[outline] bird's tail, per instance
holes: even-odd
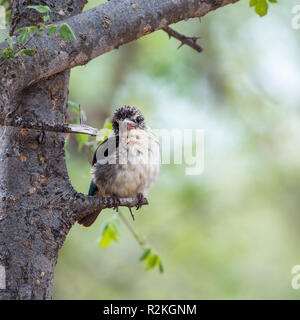
[[[96,212],[89,215],[85,217],[78,221],[78,223],[86,227],[88,227],[92,225],[98,216],[100,214],[101,210],[98,212]],[[93,196],[98,190],[97,186],[95,184],[92,179],[90,184],[88,196]]]
[[[84,227],[88,227],[92,225],[95,221],[99,214],[100,214],[101,210],[100,211],[100,212],[93,213],[85,217],[78,221],[78,223],[84,226]]]

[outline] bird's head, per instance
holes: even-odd
[[[125,105],[115,110],[112,120],[112,124],[115,134],[119,133],[120,127],[124,128],[125,130],[138,129],[145,129],[146,127],[144,120],[144,117],[140,110],[132,106],[127,106]]]

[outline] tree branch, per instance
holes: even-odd
[[[165,27],[161,29],[166,32],[169,36],[170,38],[173,37],[177,39],[182,42],[178,48],[182,47],[184,45],[190,46],[193,49],[200,53],[201,52],[203,51],[202,47],[201,47],[196,43],[197,39],[200,39],[197,37],[188,37],[184,35],[183,35],[169,27]]]
[[[11,94],[39,80],[73,67],[84,64],[96,57],[119,47],[124,44],[180,21],[203,16],[209,12],[223,6],[239,1],[239,0],[126,0],[112,0],[97,7],[62,21],[69,24],[74,32],[78,41],[63,41],[59,35],[49,37],[45,31],[41,37],[37,36],[33,38],[29,49],[37,50],[37,54],[32,57],[23,56],[10,60],[0,67],[0,74],[7,74],[3,82],[4,86],[10,90]],[[1,43],[0,49],[8,45]]]
[[[113,198],[106,198],[98,196],[88,196],[81,193],[77,193],[73,196],[74,200],[71,205],[73,213],[73,219],[76,221],[80,220],[86,216],[94,213],[99,212],[103,209],[108,208],[113,208],[115,204]],[[120,203],[119,206],[129,207],[133,207],[137,206],[139,202],[139,198],[119,198]],[[143,205],[148,205],[148,202],[146,198],[144,198],[142,204]]]
[[[6,119],[0,118],[0,125],[5,126],[10,126],[22,128],[27,129],[31,129],[41,131],[46,131],[62,133],[74,133],[87,134],[93,136],[97,136],[99,132],[99,130],[90,126],[82,124],[81,125],[77,124],[58,124],[40,123],[36,123],[29,121],[27,121],[21,118]]]

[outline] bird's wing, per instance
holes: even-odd
[[[108,157],[115,155],[116,152],[119,146],[119,136],[111,135],[113,136],[111,136],[105,140],[103,142],[101,145],[99,145],[94,154],[92,162],[92,165],[95,165],[96,162],[100,162],[103,160],[107,160]]]
[[[119,136],[111,136],[100,145],[97,149],[94,156],[93,161],[92,175],[93,177],[94,183],[97,187],[97,193],[105,197],[107,193],[106,190],[111,184],[113,179],[116,174],[116,166],[118,154],[119,140]]]
[[[88,195],[93,196],[98,190],[98,189],[93,180],[92,179],[90,185]]]

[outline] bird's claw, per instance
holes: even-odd
[[[143,206],[141,205],[144,205],[147,200],[143,195],[144,194],[141,193],[137,194],[137,196],[138,202],[136,206],[136,210],[137,210]],[[135,221],[135,218],[133,213],[131,207],[128,207],[129,210],[132,217],[133,221]]]
[[[120,201],[118,197],[114,195],[113,197],[112,195],[113,205],[113,209],[117,211],[115,212],[118,212],[118,206],[120,205]]]
[[[143,205],[144,204],[146,199],[142,193],[138,193],[140,194],[137,194],[138,202],[136,206],[136,210],[140,209]]]

